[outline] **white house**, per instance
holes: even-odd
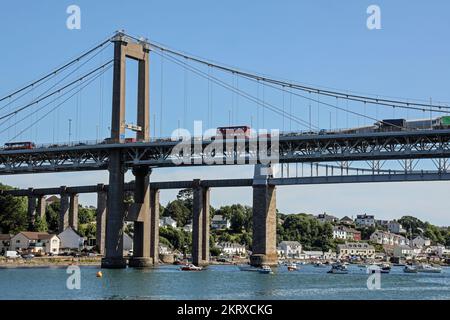
[[[289,258],[299,258],[302,252],[302,246],[299,242],[295,241],[284,241],[280,242],[278,247],[280,251],[276,250],[282,254],[280,255]]]
[[[433,254],[441,258],[445,256],[446,256],[450,255],[450,250],[445,248],[445,246],[441,245],[437,244],[439,245],[427,247],[424,251],[428,254]]]
[[[177,222],[173,219],[170,217],[162,217],[160,220],[159,226],[162,227],[170,226],[174,228],[178,227],[177,226]]]
[[[409,258],[414,256],[415,254],[414,250],[409,246],[405,245],[397,245],[399,246],[395,246],[393,250],[393,255],[394,257],[403,258]]]
[[[412,245],[415,247],[420,248],[427,247],[431,245],[431,240],[427,238],[423,237],[419,235],[420,236],[418,236],[412,240]]]
[[[8,234],[0,234],[0,253],[8,251],[10,247],[10,243],[11,241],[12,235]]]
[[[402,233],[406,233],[406,232],[405,228],[404,230],[401,224],[395,220],[391,220],[393,221],[389,221],[388,226],[387,224],[388,230],[392,233],[398,234]]]
[[[59,234],[58,237],[60,238],[61,242],[60,248],[63,249],[82,249],[84,242],[85,239],[80,235],[71,227],[69,225],[69,227]]]
[[[403,236],[395,234],[389,232],[381,231],[377,230],[379,231],[375,231],[370,237],[370,240],[378,244],[394,246],[399,245],[409,245],[409,240]]]
[[[324,214],[319,214],[316,219],[321,222],[327,222],[334,223],[339,221],[339,219],[337,217],[323,213]]]
[[[238,243],[224,242],[221,243],[217,243],[216,246],[218,248],[225,254],[228,255],[238,255],[242,254],[242,255],[246,253],[246,247]]]
[[[346,227],[342,226],[334,226],[333,229],[333,239],[343,239],[343,240],[347,239],[347,231]]]
[[[11,238],[10,250],[14,250],[18,251],[29,250],[35,253],[41,252],[46,253],[58,254],[60,246],[60,240],[58,236],[54,234],[49,234],[46,232],[20,232]]]
[[[356,225],[360,227],[368,227],[375,226],[376,222],[375,221],[374,215],[370,215],[365,214],[361,215],[357,215],[357,217],[355,221]]]
[[[230,221],[227,219],[222,215],[214,215],[211,221],[211,228],[214,229],[229,229],[231,225]]]
[[[339,258],[355,257],[368,258],[374,258],[375,252],[375,248],[367,243],[358,242],[352,243],[353,242],[349,242],[344,244],[339,244],[337,247],[337,251]]]

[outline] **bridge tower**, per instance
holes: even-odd
[[[126,59],[130,58],[138,61],[137,124],[135,128],[137,141],[149,141],[149,44],[144,41],[136,41],[119,31],[112,40],[114,44],[114,63],[112,109],[111,136],[110,141],[114,143],[124,143],[127,125],[125,121],[125,93]],[[123,256],[123,225],[125,220],[124,187],[124,175],[126,170],[122,160],[122,154],[120,150],[111,150],[108,167],[109,175],[109,184],[107,200],[107,208],[105,246],[105,256],[102,261],[102,268],[126,268],[126,262]],[[149,183],[150,171],[149,167],[137,167],[132,169],[135,176],[136,186],[134,197],[134,204],[130,207],[126,219],[134,222],[134,256],[129,262],[129,266],[140,267],[151,266],[153,261],[150,257],[150,207],[149,203],[150,199]]]

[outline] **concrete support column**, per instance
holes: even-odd
[[[79,200],[78,202],[79,197],[78,194],[71,194],[70,196],[70,200],[69,219],[69,226],[71,226],[73,230],[78,230],[78,218]]]
[[[150,171],[148,167],[133,167],[133,173],[135,177],[135,181],[134,202],[131,208],[131,213],[134,218],[133,256],[129,261],[129,267],[148,267],[153,265],[153,261],[150,257],[150,192],[149,187]]]
[[[276,187],[268,184],[268,177],[272,176],[272,168],[269,166],[256,165],[253,186],[253,230],[252,253],[250,260],[251,265],[259,267],[263,265],[276,266],[278,261],[276,247]]]
[[[30,231],[34,231],[35,229],[36,215],[36,198],[33,194],[33,188],[29,188],[28,203],[27,216],[28,214],[29,224],[28,228]]]
[[[60,204],[59,221],[58,232],[63,232],[69,225],[69,195],[66,191],[66,187],[62,185],[60,195]]]
[[[193,197],[193,237],[192,244],[193,242],[192,254],[193,264],[200,266],[208,265],[210,256],[209,239],[210,222],[209,211],[209,207],[210,193],[209,188],[201,187],[201,180],[194,180]]]
[[[109,182],[107,202],[107,208],[108,214],[106,220],[105,256],[102,260],[102,268],[126,268],[126,262],[123,256],[123,235],[124,213],[124,169],[121,160],[121,150],[113,150],[110,152],[109,167]]]
[[[253,266],[272,265],[277,265],[276,238],[276,187],[268,185],[253,185],[253,235],[252,254],[250,261]]]
[[[150,189],[150,257],[152,260],[154,265],[157,265],[159,262],[159,228],[160,212],[159,201],[160,195],[160,191],[156,189]]]
[[[96,223],[96,244],[98,253],[103,255],[105,251],[105,229],[106,225],[107,205],[107,193],[104,189],[104,185],[99,183],[98,187],[97,198]]]
[[[45,220],[46,218],[46,205],[45,196],[42,195],[38,197],[37,212],[37,213],[41,220]]]

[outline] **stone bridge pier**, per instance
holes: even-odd
[[[201,185],[201,180],[193,180],[193,221],[192,246],[193,244],[192,253],[192,260],[194,265],[201,266],[209,265],[210,260],[210,247],[209,243],[210,235],[210,214],[209,210],[210,206],[210,189]]]
[[[268,184],[268,178],[272,176],[272,172],[270,167],[260,165],[256,165],[253,186],[253,233],[252,254],[250,258],[250,262],[252,266],[259,267],[263,265],[276,266],[278,262],[277,256],[276,245],[276,186]]]
[[[79,208],[78,195],[79,194],[69,193],[66,186],[60,186],[60,207],[59,218],[58,231],[62,232],[70,226],[73,230],[78,230],[78,212]]]
[[[99,254],[104,254],[105,250],[105,230],[106,226],[107,204],[107,192],[103,189],[105,189],[103,184],[97,184],[97,198],[96,221],[96,246]]]

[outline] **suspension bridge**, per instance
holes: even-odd
[[[20,190],[6,190],[1,193],[27,197],[31,229],[36,215],[44,216],[43,195],[61,194],[60,232],[70,225],[77,229],[78,193],[98,193],[97,236],[99,249],[104,255],[102,266],[106,268],[121,268],[127,265],[123,256],[123,225],[125,220],[134,222],[134,253],[128,264],[132,267],[150,266],[158,263],[159,215],[159,189],[190,188],[194,189],[193,244],[193,262],[198,265],[209,264],[209,189],[217,187],[253,187],[253,241],[251,263],[255,265],[276,264],[276,185],[421,181],[449,181],[450,133],[450,107],[445,103],[369,95],[307,85],[241,70],[191,55],[145,39],[132,36],[120,31],[48,73],[0,98],[0,135],[5,142],[0,151],[0,175],[8,175],[99,170],[109,170],[109,184]],[[189,166],[204,167],[212,165],[256,165],[253,179],[233,179],[150,182],[151,170],[164,167]],[[168,76],[164,73],[170,66],[183,73],[173,81],[182,80],[182,97],[173,100],[182,105],[182,110],[170,110],[174,93],[165,96],[164,85]],[[125,93],[129,58],[137,63],[137,99],[130,104]],[[193,116],[205,120],[210,133],[187,136],[180,126],[188,127],[188,118]],[[150,81],[150,58],[159,63],[159,101],[152,100]],[[111,111],[104,107],[105,84],[109,70],[112,70]],[[98,103],[88,102],[89,109],[83,111],[83,94],[93,88],[93,98],[100,89]],[[193,93],[206,99],[195,108],[188,104]],[[68,141],[61,141],[61,123],[68,119]],[[133,191],[134,203],[127,209],[124,204],[125,191]],[[228,133],[224,135],[217,129],[228,115]],[[130,169],[136,180],[131,184],[125,183],[124,173]],[[105,113],[111,116],[111,125],[105,129]],[[80,139],[87,132],[95,132],[95,138]],[[130,108],[133,104],[135,121],[130,121]],[[281,167],[281,175],[274,176],[275,165]],[[171,136],[164,136],[167,127],[173,129]],[[52,143],[39,143],[39,139],[50,138]],[[112,44],[113,58],[106,54]],[[155,105],[155,114],[151,115],[150,105]],[[267,126],[280,127],[276,130],[267,130]]]

